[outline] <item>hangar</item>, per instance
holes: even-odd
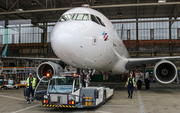
[[[50,41],[52,29],[63,13],[70,9],[77,7],[88,7],[97,10],[103,14],[111,21],[126,47],[132,58],[174,56],[179,56],[180,35],[179,0],[119,0],[53,0],[1,0],[0,5],[0,33],[1,53],[3,53],[8,43],[7,53],[7,57],[24,57],[47,58],[57,58],[53,50]],[[178,108],[179,101],[176,101],[180,98],[177,92],[179,92],[179,84],[172,84],[164,86],[157,84],[151,84],[152,88],[149,90],[135,90],[133,100],[127,99],[125,87],[123,88],[125,82],[118,82],[122,80],[119,75],[109,76],[107,80],[102,74],[100,74],[91,78],[96,83],[106,84],[115,90],[113,98],[106,104],[96,109],[73,110],[62,109],[58,110],[43,108],[38,101],[30,105],[25,105],[25,100],[21,94],[23,91],[22,87],[18,90],[6,90],[0,91],[1,102],[3,102],[1,112],[69,112],[103,112],[114,113],[122,111],[123,112],[175,112],[179,111],[179,106]],[[36,74],[36,69],[41,62],[40,61],[17,59],[5,59],[1,59],[3,66],[1,72],[11,79],[17,82],[24,80],[28,77],[29,72]],[[146,66],[147,70],[153,71],[154,63]],[[179,70],[179,60],[173,61]],[[128,76],[126,75],[121,75],[121,77]],[[8,111],[9,105],[12,106]],[[132,67],[131,71],[135,71]],[[8,103],[12,101],[11,105]]]

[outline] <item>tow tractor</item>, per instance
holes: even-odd
[[[83,77],[80,76],[82,75],[78,75],[73,73],[63,73],[63,74],[55,76],[50,76],[48,73],[47,76],[43,76],[39,83],[38,84],[35,90],[35,96],[36,100],[42,100],[42,105],[45,107],[49,107],[56,108],[54,107],[61,108],[91,108],[99,106],[103,104],[105,104],[105,102],[113,96],[113,89],[108,88],[100,86],[100,87],[95,86],[83,87]]]

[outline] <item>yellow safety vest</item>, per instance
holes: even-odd
[[[76,85],[79,85],[79,79],[76,79]]]
[[[133,79],[132,77],[133,85],[135,87],[134,77]],[[129,80],[130,78],[128,76],[127,85],[129,84]]]
[[[36,78],[32,77],[33,78],[32,87],[35,87],[35,84]],[[29,86],[29,78],[31,77],[28,77],[27,80],[27,86]]]

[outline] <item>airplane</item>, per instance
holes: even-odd
[[[157,81],[163,84],[167,84],[171,83],[176,79],[177,75],[177,68],[172,61],[180,59],[180,56],[163,57],[143,58],[131,58],[122,40],[118,35],[115,28],[112,24],[107,17],[106,17],[101,13],[93,9],[89,8],[81,7],[77,7],[79,8],[74,8],[67,11],[63,14],[57,22],[53,29],[51,33],[51,45],[54,52],[58,58],[53,58],[52,60],[62,61],[67,64],[75,67],[78,69],[87,69],[93,71],[87,71],[88,75],[94,74],[95,70],[104,73],[102,74],[109,73],[114,74],[127,73],[130,67],[140,66],[148,64],[157,63],[154,67],[154,76]],[[48,61],[40,64],[37,69],[37,73],[39,80],[43,76],[48,72],[54,75],[58,73],[63,70],[63,67],[57,63],[51,62],[51,58],[30,58],[28,59],[44,60]],[[24,57],[4,57],[4,58],[27,59],[29,57],[22,58]],[[89,82],[88,80],[85,82]]]

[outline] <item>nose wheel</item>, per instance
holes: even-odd
[[[95,68],[94,70],[88,69],[80,71],[82,72],[83,79],[83,83],[85,87],[88,87],[90,83],[91,79],[91,77],[89,76],[94,75],[95,71]]]

